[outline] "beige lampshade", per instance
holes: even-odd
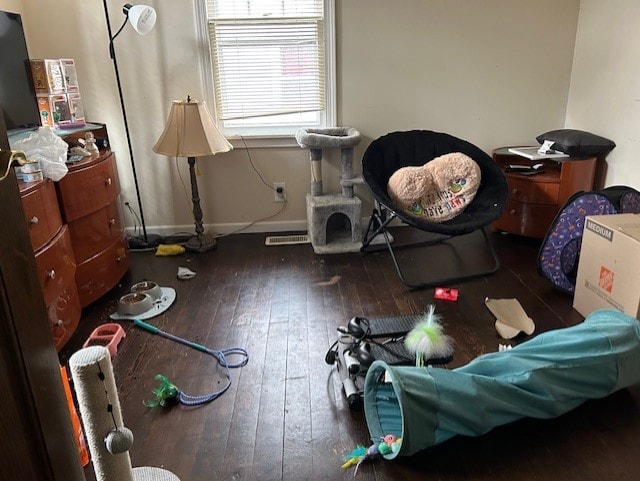
[[[157,153],[175,157],[194,157],[205,156],[232,150],[232,146],[220,132],[216,126],[208,110],[204,101],[196,101],[188,99],[184,101],[174,101],[164,130],[157,142],[153,147],[153,151]]]

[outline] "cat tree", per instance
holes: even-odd
[[[306,197],[308,232],[314,251],[319,254],[351,252],[359,251],[362,245],[361,210],[361,201],[354,193],[354,185],[363,183],[362,177],[353,177],[353,158],[354,146],[360,142],[361,135],[355,128],[341,127],[332,128],[302,129],[296,133],[296,139],[300,147],[309,149],[311,169],[311,191]],[[341,175],[340,179],[341,193],[324,195],[322,181],[322,162],[324,149],[341,149]]]
[[[78,351],[71,356],[69,363],[82,421],[97,481],[180,481],[178,477],[169,471],[154,467],[140,467],[132,468],[128,451],[133,441],[133,436],[123,423],[110,355],[108,349],[102,346],[91,346]]]

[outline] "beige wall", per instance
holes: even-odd
[[[640,90],[640,31],[637,26],[640,15],[640,3],[636,0],[618,0],[611,2],[600,0],[582,0],[581,4],[574,62],[566,119],[566,127],[589,131],[615,141],[617,146],[607,157],[604,185],[629,185],[640,190]]]
[[[420,128],[445,131],[472,141],[488,152],[497,146],[534,143],[537,133],[564,126],[580,0],[399,0],[336,0],[338,117],[339,125],[358,128],[364,137],[355,154],[358,161],[370,140],[390,131]],[[202,99],[200,72],[196,52],[194,1],[146,1],[157,9],[159,22],[151,33],[141,38],[129,27],[115,40],[147,226],[192,230],[189,178],[185,159],[173,160],[150,151],[162,128],[172,100],[190,95]],[[124,200],[136,204],[113,69],[108,55],[106,27],[101,1],[87,9],[87,0],[27,1],[0,0],[0,8],[18,4],[25,18],[31,57],[70,57],[76,59],[87,118],[107,123],[118,160]],[[263,185],[249,164],[247,151],[241,148],[200,162],[199,183],[205,222],[222,233],[274,214],[281,205],[273,202],[273,192]],[[306,228],[305,195],[309,188],[308,154],[298,147],[250,149],[252,162],[268,181],[286,181],[289,202],[282,213],[252,229],[257,230]],[[337,191],[338,156],[330,155],[324,167],[325,186]],[[108,0],[114,31],[125,17],[119,12],[124,2]],[[369,203],[370,199],[365,187],[357,191]]]

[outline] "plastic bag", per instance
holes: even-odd
[[[58,181],[68,172],[68,168],[66,164],[67,156],[68,144],[55,134],[50,127],[41,127],[26,138],[15,142],[11,147],[15,150],[22,150],[29,161],[39,161],[41,166],[43,176],[49,178],[54,181]]]

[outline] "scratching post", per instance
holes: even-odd
[[[172,473],[161,468],[147,467],[132,468],[128,450],[114,454],[108,451],[105,440],[117,430],[121,430],[124,426],[110,356],[107,348],[100,346],[92,346],[78,351],[71,356],[69,363],[82,421],[97,481],[181,481]]]
[[[306,199],[308,229],[310,240],[315,252],[321,254],[359,251],[362,244],[361,221],[361,200],[354,195],[354,184],[362,184],[362,178],[353,176],[353,160],[354,146],[360,142],[360,133],[354,128],[335,127],[318,129],[301,129],[296,134],[296,140],[301,147],[309,149],[311,168],[311,187]],[[321,163],[324,149],[341,148],[341,194],[323,194]],[[333,223],[345,227],[333,233],[333,238],[330,243],[327,238],[327,230],[329,226],[329,219],[339,215],[341,223]]]

